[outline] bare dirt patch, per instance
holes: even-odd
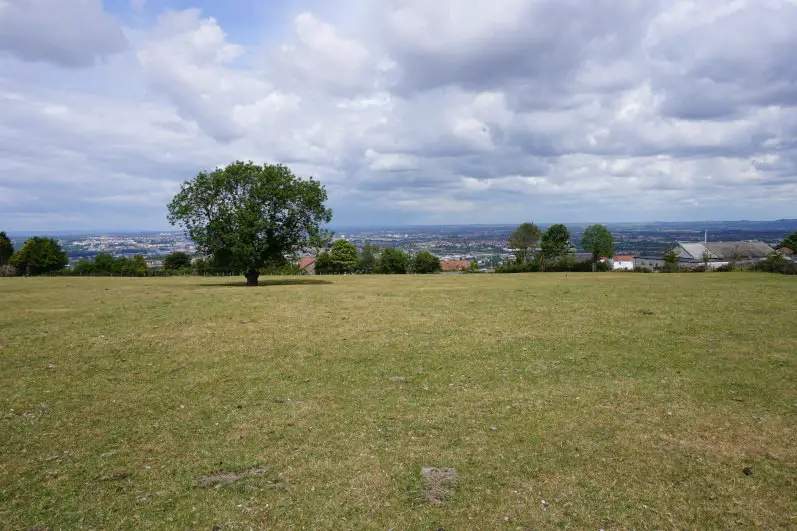
[[[217,487],[234,484],[240,480],[247,478],[258,477],[262,477],[266,475],[266,470],[262,468],[254,468],[243,471],[236,472],[226,471],[220,471],[210,475],[200,477],[197,481],[197,484],[202,487]],[[288,485],[278,481],[272,481],[266,485],[272,488],[283,489]]]
[[[460,477],[457,471],[452,468],[425,467],[421,469],[421,475],[423,479],[424,491],[423,500],[436,505],[445,503],[453,494],[455,488],[459,481]]]

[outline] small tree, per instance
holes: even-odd
[[[735,244],[732,252],[728,267],[730,271],[735,271],[737,267],[737,264],[741,257],[741,253],[739,244]]]
[[[36,275],[63,270],[69,262],[66,254],[56,240],[51,238],[35,237],[29,239],[23,244],[22,248],[11,257],[10,264],[18,269],[19,271],[29,275]]]
[[[180,191],[168,205],[170,222],[184,227],[201,253],[212,255],[215,265],[245,272],[247,286],[257,286],[261,268],[267,264],[286,262],[285,257],[311,245],[312,241],[323,234],[321,225],[330,221],[333,213],[325,206],[327,194],[323,186],[313,179],[303,180],[297,177],[286,166],[237,161],[225,167],[208,172],[202,171],[192,180],[184,183]]]
[[[80,275],[90,275],[95,273],[95,264],[87,258],[81,258],[74,266],[72,269],[72,273]]]
[[[354,243],[341,239],[333,243],[329,252],[333,267],[335,273],[342,274],[354,273],[357,269],[359,262],[357,254],[357,249]]]
[[[522,223],[510,236],[508,242],[508,246],[515,250],[516,261],[520,264],[524,264],[530,261],[540,239],[541,231],[539,227],[533,223]]]
[[[612,234],[606,226],[598,224],[590,226],[585,230],[582,241],[583,247],[592,254],[592,260],[593,264],[597,264],[598,260],[602,257],[612,257],[615,253],[615,246]]]
[[[400,249],[390,247],[383,250],[380,257],[378,267],[378,272],[382,274],[405,274],[407,271],[409,263],[409,258],[407,254]]]
[[[378,263],[378,257],[379,247],[369,242],[363,246],[360,255],[358,269],[360,273],[367,274],[375,274]]]
[[[113,273],[115,261],[114,257],[108,253],[99,253],[94,256],[94,273],[101,275],[110,275]]]
[[[10,259],[14,252],[13,244],[5,232],[0,232],[0,266],[8,265]]]
[[[174,271],[183,269],[187,269],[191,267],[191,258],[187,253],[178,251],[168,254],[163,262],[163,268],[168,271]]]
[[[709,271],[709,264],[712,257],[712,256],[711,252],[707,249],[702,253],[702,258],[704,269],[705,271]]]
[[[671,249],[663,255],[664,265],[664,272],[676,272],[679,270],[678,255],[675,249]]]
[[[425,274],[438,273],[441,269],[440,258],[427,251],[422,251],[415,255],[412,261],[412,269],[414,273]]]
[[[357,250],[354,244],[345,240],[337,240],[332,244],[331,249],[324,251],[318,255],[315,265],[315,270],[317,274],[346,274],[356,272],[358,265]]]
[[[562,224],[554,224],[549,227],[542,236],[541,247],[541,268],[544,270],[545,265],[551,261],[561,257],[570,249],[570,233],[566,226]]]

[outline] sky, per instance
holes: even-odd
[[[797,218],[797,60],[797,0],[185,0],[0,0],[0,230],[157,230],[169,228],[165,207],[180,185],[200,172],[241,160],[287,164],[300,177],[313,177],[325,184],[336,224],[356,225],[687,220]]]

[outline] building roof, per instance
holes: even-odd
[[[300,259],[298,264],[300,269],[304,269],[313,264],[314,264],[315,260],[317,260],[313,257],[306,257],[301,259]]]
[[[708,251],[710,259],[729,260],[734,258],[738,250],[738,259],[748,259],[765,258],[775,250],[766,243],[759,241],[739,241],[737,242],[710,242],[706,243],[698,242],[679,242],[680,251],[679,256],[696,260],[702,260],[705,252]]]
[[[470,267],[470,262],[466,260],[441,260],[440,264],[442,271],[459,271],[467,269]]]
[[[618,255],[613,258],[614,261],[633,261],[634,257],[631,255]]]

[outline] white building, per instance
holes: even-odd
[[[612,263],[613,270],[621,270],[634,271],[634,257],[630,255],[618,255],[613,258]]]

